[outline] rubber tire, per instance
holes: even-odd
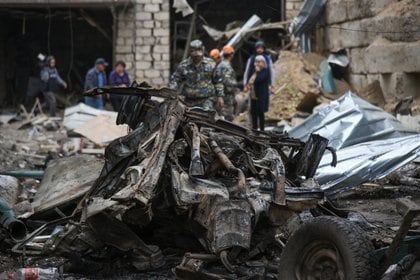
[[[295,274],[295,270],[304,256],[302,255],[306,247],[317,240],[329,242],[334,245],[341,256],[344,264],[343,269],[345,279],[358,280],[377,279],[377,272],[378,262],[374,252],[374,248],[372,243],[364,231],[358,226],[345,219],[331,216],[319,216],[305,223],[295,231],[288,241],[281,255],[279,269],[278,279],[283,280],[287,280],[298,279]]]

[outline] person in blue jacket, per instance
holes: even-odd
[[[86,75],[84,87],[84,90],[88,90],[97,87],[102,87],[107,85],[107,81],[106,76],[105,69],[108,65],[104,58],[99,58],[95,60],[95,65],[93,68],[89,69]],[[84,97],[85,104],[98,109],[104,109],[104,103],[101,95],[96,96],[88,97]]]
[[[264,131],[265,121],[265,112],[267,112],[269,108],[270,84],[270,72],[265,58],[262,54],[255,57],[255,71],[250,78],[248,83],[248,87],[250,91],[250,107],[252,124],[252,128],[256,130],[257,129]]]

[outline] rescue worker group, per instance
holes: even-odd
[[[209,110],[215,110],[228,121],[233,121],[235,114],[235,94],[238,84],[236,80],[236,74],[232,66],[232,62],[235,51],[233,47],[227,44],[223,47],[221,52],[217,49],[210,50],[210,57],[204,56],[205,49],[201,40],[195,40],[190,43],[189,50],[189,57],[180,62],[174,73],[170,77],[169,88],[178,91],[185,99],[186,104],[191,107],[199,107]],[[255,45],[255,54],[248,59],[244,75],[243,91],[249,93],[250,121],[253,129],[257,129],[264,130],[264,113],[268,111],[269,93],[273,83],[273,64],[269,55],[265,55],[265,46],[263,41],[257,41]]]

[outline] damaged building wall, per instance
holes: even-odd
[[[170,10],[169,1],[161,0],[135,0],[133,5],[117,11],[117,37],[115,46],[115,54],[116,60],[122,60],[127,62],[127,70],[131,78],[139,82],[146,81],[155,86],[163,86],[168,83],[170,74]]]
[[[3,100],[5,96],[6,92],[6,67],[5,63],[0,63],[0,100]],[[5,61],[5,40],[0,40],[0,61]],[[3,38],[4,36],[5,31],[4,28],[0,28],[0,38]]]
[[[359,90],[375,80],[380,82],[384,96],[387,100],[413,95],[416,99],[420,98],[420,52],[420,34],[418,28],[420,24],[420,2],[413,0],[349,0],[345,1],[335,0],[327,1],[325,17],[326,26],[321,28],[322,32],[318,33],[318,48],[325,51],[334,51],[344,48],[348,51],[350,58],[349,80],[354,89]],[[321,39],[319,33],[323,33]]]
[[[289,20],[293,19],[296,15],[297,16],[305,1],[303,0],[286,0],[286,19]]]

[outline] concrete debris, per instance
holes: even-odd
[[[194,11],[191,7],[186,0],[174,0],[172,7],[176,9],[175,12],[176,13],[181,12],[183,17],[185,17],[193,13],[194,13]]]
[[[109,144],[113,140],[117,138],[121,137],[127,134],[128,128],[126,125],[116,125],[115,123],[116,119],[110,116],[106,115],[99,115],[94,118],[86,122],[82,125],[73,130],[75,132],[87,138],[99,146],[103,146]]]
[[[218,118],[216,112],[187,107],[171,90],[150,88],[144,84],[140,87],[95,89],[86,93],[90,95],[111,93],[126,95],[115,122],[129,126],[131,132],[112,141],[105,147],[104,160],[91,154],[104,153],[93,143],[86,145],[84,137],[64,138],[58,149],[67,157],[49,160],[40,186],[36,181],[22,178],[34,171],[22,171],[14,174],[22,179],[13,186],[15,200],[8,203],[30,232],[25,238],[0,229],[0,237],[7,241],[15,255],[24,254],[35,259],[60,258],[58,266],[66,262],[65,271],[88,275],[123,269],[141,271],[172,271],[178,279],[234,279],[245,276],[269,279],[288,278],[291,271],[283,267],[299,267],[300,257],[293,253],[298,244],[305,244],[303,249],[316,245],[302,240],[310,232],[332,242],[333,233],[315,233],[326,223],[332,224],[338,230],[346,227],[349,242],[364,241],[364,247],[354,246],[350,255],[357,257],[368,256],[362,264],[364,269],[358,272],[344,271],[339,273],[359,273],[361,280],[386,269],[378,266],[373,244],[366,233],[359,226],[370,233],[375,227],[359,214],[337,208],[324,196],[333,197],[359,182],[377,179],[383,175],[382,169],[375,167],[378,162],[389,169],[402,166],[418,154],[418,135],[396,138],[409,132],[398,125],[396,120],[384,122],[396,130],[382,137],[393,135],[394,146],[383,140],[373,143],[372,155],[361,147],[352,145],[354,135],[363,140],[357,126],[349,133],[331,131],[332,147],[340,148],[336,154],[325,137],[306,131],[300,140],[283,133],[253,131]],[[331,121],[331,125],[321,127],[336,127],[325,112],[348,112],[344,117],[355,117],[365,128],[371,119],[364,119],[364,110],[386,117],[385,113],[352,95],[348,94],[319,110],[318,114],[323,116],[322,121]],[[373,164],[369,167],[371,178],[358,173],[353,176],[342,168],[351,167],[354,172],[358,171],[357,164]],[[298,113],[293,123],[303,122],[300,126],[310,123],[314,116],[304,119],[310,113]],[[29,141],[19,148],[27,154],[33,149]],[[45,138],[45,129],[40,127],[35,141]],[[390,244],[393,237],[374,237]],[[305,262],[318,257],[309,252]],[[325,131],[314,126],[313,130],[322,135]],[[348,135],[337,143],[336,135]],[[178,252],[171,262],[172,250]],[[342,218],[325,217],[332,214]],[[411,145],[410,156],[406,151]],[[57,145],[52,142],[43,146]]]
[[[282,55],[280,60],[274,64],[276,76],[274,90],[275,94],[271,95],[270,100],[270,107],[266,115],[267,122],[277,122],[283,120],[288,120],[292,118],[298,109],[297,109],[307,94],[310,94],[313,106],[318,104],[317,100],[312,97],[317,97],[321,94],[316,81],[312,78],[319,75],[318,67],[321,56],[313,54],[303,54],[305,55],[287,51],[282,51]],[[312,108],[310,108],[309,113],[312,113]]]
[[[105,115],[110,116],[114,121],[116,118],[117,112],[108,111],[104,110],[99,110],[84,104],[85,103],[78,103],[80,104],[70,107],[66,108],[64,112],[63,126],[68,130],[73,130],[79,127],[87,122],[92,119],[100,115]]]
[[[76,199],[84,195],[90,188],[100,172],[101,167],[103,163],[103,159],[88,155],[75,155],[75,156],[57,159],[50,161],[47,166],[43,179],[40,185],[37,189],[37,193],[33,200],[32,205],[36,214],[57,207],[65,207]],[[56,175],[60,173],[60,177]]]

